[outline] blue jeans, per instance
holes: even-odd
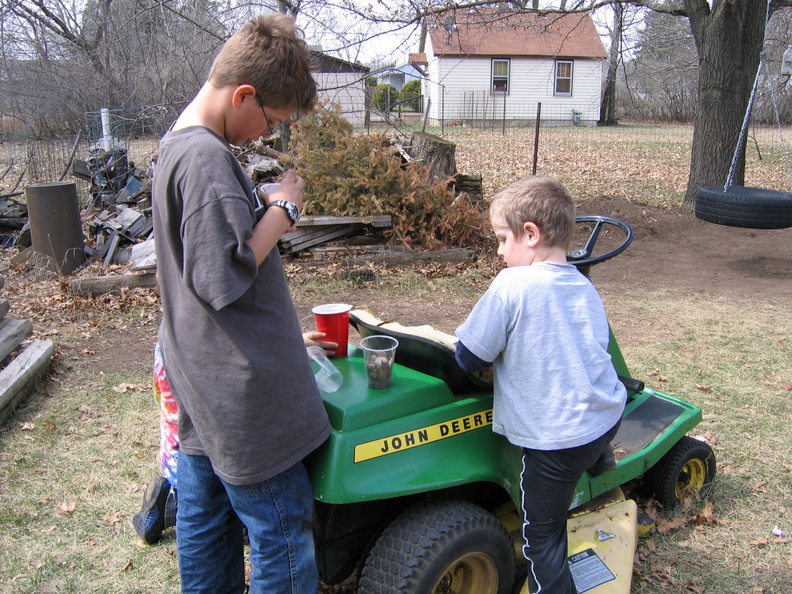
[[[208,457],[188,455],[180,451],[177,523],[177,544],[182,592],[241,593],[245,591],[243,525],[247,527],[250,544],[250,593],[255,594],[316,594],[318,587],[318,571],[316,566],[312,526],[313,490],[304,466],[300,463],[267,480],[251,485],[231,485],[215,475]]]

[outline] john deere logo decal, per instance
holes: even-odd
[[[492,425],[492,409],[454,419],[430,426],[364,443],[358,444],[355,448],[354,462],[357,463],[409,449],[454,436],[483,427]]]

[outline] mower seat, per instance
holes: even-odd
[[[459,366],[455,358],[455,337],[437,330],[430,325],[416,326],[404,326],[399,323],[383,321],[366,310],[352,310],[349,315],[350,323],[358,332],[362,338],[373,335],[384,335],[393,337],[399,341],[395,357],[396,363],[443,380],[456,395],[492,387],[492,376],[483,376],[479,373],[469,373]]]

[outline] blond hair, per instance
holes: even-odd
[[[567,249],[570,243],[575,223],[575,206],[572,196],[562,184],[554,178],[546,176],[530,176],[514,183],[496,195],[492,201],[489,210],[490,221],[495,225],[509,227],[516,237],[522,236],[525,222],[534,222],[543,234],[545,244],[549,247],[560,246]]]
[[[298,36],[302,33],[296,26],[293,18],[285,14],[271,13],[250,19],[227,41],[214,61],[207,80],[216,87],[246,84],[255,87],[259,104],[276,109],[294,109],[297,116],[305,115],[313,109],[316,99],[316,84],[311,74],[311,57],[305,41]]]

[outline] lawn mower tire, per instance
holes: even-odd
[[[656,500],[666,509],[672,509],[689,497],[697,498],[705,494],[716,474],[715,456],[711,447],[707,443],[684,435],[655,465],[644,474],[642,482],[643,494]]]
[[[698,189],[695,206],[696,218],[722,225],[760,229],[778,229],[792,227],[792,193],[752,187],[734,186],[709,186]]]
[[[375,543],[362,569],[358,592],[362,594],[391,594],[407,592],[414,594],[436,594],[453,592],[459,594],[508,594],[512,591],[516,570],[515,548],[505,527],[495,516],[479,506],[463,500],[437,500],[418,504],[406,510],[389,524]]]

